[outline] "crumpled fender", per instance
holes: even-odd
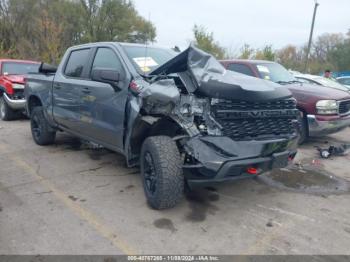
[[[175,119],[171,113],[180,99],[180,93],[173,79],[161,79],[151,84],[144,82],[137,82],[137,84],[143,87],[138,95],[130,95],[127,103],[126,112],[126,130],[124,140],[124,144],[125,154],[127,158],[127,162],[136,157],[132,155],[131,139],[135,126],[136,121],[141,120],[152,126],[156,122],[164,116],[167,116],[171,118],[180,125],[181,121],[179,119]],[[141,108],[146,111],[148,115],[142,116],[140,115]]]

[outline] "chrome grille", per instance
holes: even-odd
[[[350,113],[350,100],[345,100],[347,101],[340,101],[339,104],[339,114],[343,115],[348,114]]]

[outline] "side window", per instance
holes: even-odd
[[[80,50],[72,51],[69,57],[64,73],[65,75],[70,77],[81,78],[82,76],[83,71],[85,68],[87,66],[90,52],[90,49],[82,49]]]
[[[242,64],[238,64],[232,63],[233,64],[229,64],[228,69],[229,70],[240,73],[251,76],[254,76],[253,71],[246,65]]]
[[[99,67],[99,68],[103,68],[117,70],[118,72],[123,73],[124,71],[123,66],[120,60],[113,50],[109,48],[98,48],[95,57],[93,64],[92,69]]]

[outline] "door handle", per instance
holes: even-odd
[[[61,85],[57,83],[55,83],[54,86],[55,89],[61,89]]]
[[[83,88],[82,91],[83,93],[87,94],[91,93],[91,90],[88,88]]]

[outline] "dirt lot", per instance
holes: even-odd
[[[350,254],[350,197],[348,188],[350,179],[350,155],[321,160],[313,145],[327,146],[342,141],[349,141],[350,129],[333,136],[310,142],[302,147],[291,170],[283,169],[255,180],[246,180],[199,190],[187,195],[180,205],[171,210],[155,211],[147,206],[137,169],[126,169],[123,157],[102,149],[92,149],[66,134],[59,134],[55,146],[39,147],[33,143],[27,120],[0,123],[0,254],[188,254]]]

